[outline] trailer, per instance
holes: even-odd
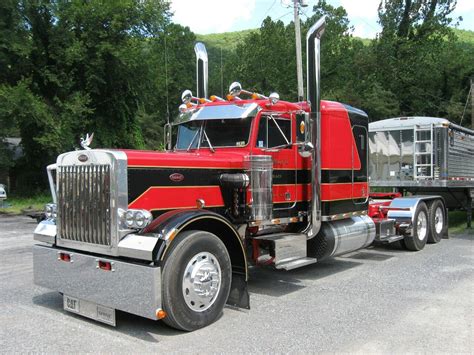
[[[419,195],[438,195],[443,197],[448,209],[461,209],[467,211],[467,226],[471,227],[473,197],[474,193],[474,131],[455,124],[444,118],[430,117],[397,117],[369,123],[369,149],[370,153],[369,176],[370,186],[380,188],[391,188],[403,194],[409,193]]]

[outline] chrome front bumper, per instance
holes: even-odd
[[[41,245],[33,245],[34,284],[57,291],[70,296],[100,305],[156,320],[158,319],[156,313],[161,307],[161,271],[159,267],[120,261],[113,258],[94,256],[69,250],[60,249]],[[99,261],[112,263],[112,270],[108,271],[99,268]],[[70,254],[70,261],[64,261],[59,258],[61,252]]]

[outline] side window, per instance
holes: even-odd
[[[288,148],[292,148],[287,144],[291,143],[291,119],[286,119],[276,118],[274,119],[270,117],[265,116],[260,119],[256,146],[260,148],[270,148],[277,147]]]

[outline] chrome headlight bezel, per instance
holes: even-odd
[[[153,217],[150,211],[142,209],[129,209],[121,212],[120,217],[122,227],[129,229],[134,229],[139,230],[144,228],[150,224],[153,219]]]

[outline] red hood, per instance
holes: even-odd
[[[167,167],[212,168],[222,168],[226,169],[231,168],[242,168],[244,157],[250,154],[245,150],[233,151],[217,150],[214,153],[207,149],[203,149],[198,151],[188,152],[179,151],[175,152],[164,152],[133,150],[123,150],[126,154],[128,158],[128,166],[131,167]]]

